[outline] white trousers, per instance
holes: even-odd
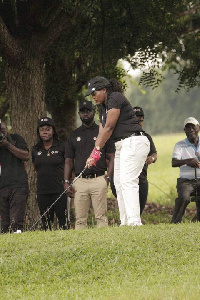
[[[137,225],[139,226],[142,225],[140,216],[139,193],[139,180],[138,178],[141,172],[148,154],[150,150],[150,142],[146,136],[133,136],[120,141],[115,143],[116,150],[115,154],[114,169],[114,182],[116,190],[119,209],[120,215],[121,225],[128,225],[132,226]]]

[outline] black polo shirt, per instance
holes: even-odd
[[[92,151],[95,145],[95,142],[99,132],[99,127],[95,122],[91,127],[87,128],[84,124],[71,133],[67,141],[66,149],[65,154],[65,158],[74,159],[74,164],[75,172],[76,176],[80,174],[80,172],[84,169],[86,162]],[[106,153],[114,153],[115,151],[114,143],[109,140],[101,150],[101,159],[97,162],[96,166],[92,166],[90,169],[86,169],[84,175],[95,174],[99,174],[103,173],[107,170],[106,157]]]
[[[100,120],[102,124],[103,128],[104,127],[106,122],[107,112],[110,109],[115,108],[120,109],[120,114],[116,125],[111,137],[114,141],[123,138],[130,136],[133,132],[138,131],[143,131],[137,120],[135,113],[131,105],[124,95],[121,93],[117,92],[113,92],[108,98],[106,106],[102,105],[101,105],[99,109],[100,115]]]
[[[139,183],[143,183],[147,182],[147,170],[148,166],[145,164],[141,173],[139,177]],[[149,134],[145,133],[145,135],[148,139],[150,142],[150,151],[148,155],[149,156],[153,154],[153,153],[157,153],[154,143],[151,136]]]
[[[25,170],[25,163],[24,161],[19,159],[13,154],[4,146],[0,146],[0,157],[1,169],[0,184],[0,188],[21,187],[28,187],[28,179],[27,174]],[[14,146],[20,149],[29,151],[28,150],[27,145],[25,141],[20,135],[16,134],[10,134],[7,138]]]
[[[62,193],[64,189],[63,183],[64,175],[64,164],[65,160],[64,156],[65,150],[65,144],[62,142],[54,141],[52,145],[48,151],[43,146],[39,148],[35,145],[32,149],[32,162],[34,163],[37,174],[37,194],[43,194]]]

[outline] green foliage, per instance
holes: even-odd
[[[177,76],[174,75],[172,71],[167,73],[167,70],[164,74],[165,79],[160,86],[153,90],[149,87],[141,86],[139,88],[127,79],[127,85],[128,87],[125,94],[133,106],[141,106],[144,110],[145,114],[144,129],[150,134],[170,133],[174,133],[183,132],[183,124],[184,120],[190,116],[192,116],[199,119],[199,87],[195,87],[189,91],[182,89],[177,94],[176,89],[178,85],[178,81]],[[140,77],[134,79],[139,82],[140,81]]]
[[[200,265],[197,258],[199,247],[199,224],[163,225],[147,225],[140,227],[114,227],[86,230],[77,232],[73,231],[37,232],[9,235],[0,235],[0,268],[1,300],[14,299],[93,299],[162,299],[181,299],[195,300],[200,298],[198,273]]]

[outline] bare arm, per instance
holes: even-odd
[[[194,158],[188,159],[179,160],[175,158],[173,158],[172,161],[172,167],[179,167],[183,165],[187,165],[193,168],[199,168],[200,166],[200,162],[199,162],[195,159]]]
[[[109,159],[108,160],[108,166],[107,175],[110,177],[108,178],[112,178],[114,173],[114,159],[115,155],[114,153],[111,153],[107,154],[107,155]]]
[[[99,134],[96,140],[95,145],[95,146],[99,146],[101,148],[105,145],[106,141],[110,138],[115,127],[120,114],[120,109],[113,108],[108,111],[107,116],[105,127],[102,127],[102,124],[99,130]]]
[[[151,155],[147,157],[146,162],[147,165],[151,164],[156,162],[157,158],[157,153],[152,153]]]
[[[68,180],[69,181],[71,177],[74,166],[74,160],[70,158],[66,158],[65,160],[64,175],[64,180]],[[69,197],[73,198],[74,196],[75,191],[72,187],[68,189],[67,192],[66,192]],[[64,189],[67,189],[69,187],[70,183],[71,182],[65,182],[64,187]]]
[[[5,137],[1,143],[1,146],[5,146],[13,155],[19,159],[20,159],[24,161],[28,161],[29,159],[29,152],[27,150],[23,150],[19,148],[18,148],[8,141],[6,137]]]
[[[64,179],[66,180],[70,180],[74,166],[74,160],[70,158],[66,158],[65,160],[64,175]]]

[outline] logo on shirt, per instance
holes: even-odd
[[[81,141],[81,137],[77,137],[76,139],[78,142]]]

